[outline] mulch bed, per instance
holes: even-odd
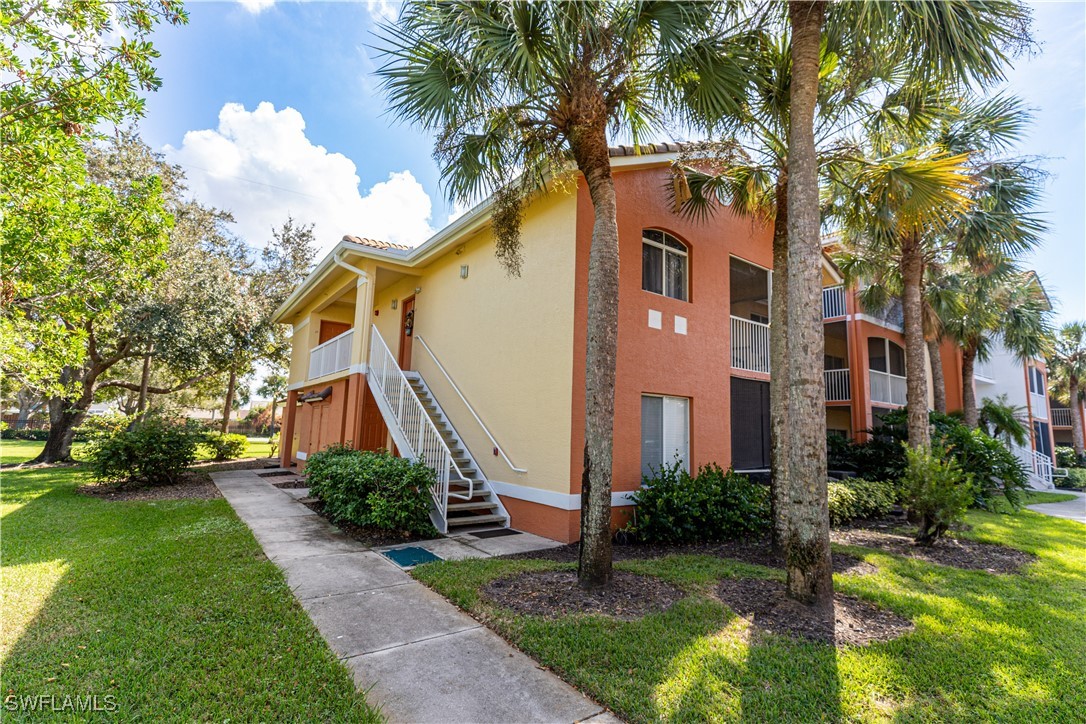
[[[994,573],[1016,573],[1024,566],[1036,560],[1034,555],[1006,546],[979,542],[967,539],[944,537],[932,546],[917,546],[911,537],[897,532],[859,528],[831,530],[831,541],[837,544],[859,546],[909,557],[931,563],[969,570],[982,570]]]
[[[339,521],[331,518],[325,513],[323,500],[308,498],[299,501],[315,512],[323,518],[337,527],[342,532],[351,538],[369,547],[387,546],[419,541],[432,540],[439,536],[425,536],[377,528],[359,526],[351,523]]]
[[[216,499],[221,498],[221,494],[210,477],[210,473],[234,470],[261,469],[265,467],[267,460],[253,458],[224,462],[204,461],[190,466],[179,482],[172,484],[148,485],[139,481],[128,481],[117,484],[91,484],[80,486],[76,491],[82,494],[109,501],[142,501]]]
[[[615,571],[611,585],[603,589],[590,591],[580,588],[575,571],[525,572],[514,577],[494,579],[479,591],[490,602],[518,613],[549,617],[558,617],[570,614],[603,614],[622,620],[633,620],[650,613],[663,611],[685,596],[682,590],[657,578],[619,571]]]
[[[303,476],[295,479],[277,482],[272,479],[272,483],[276,488],[283,489],[305,489],[309,487],[308,481]]]
[[[717,588],[718,597],[742,618],[749,620],[756,632],[783,635],[836,646],[852,645],[861,646],[874,642],[889,641],[913,630],[913,622],[866,601],[841,594],[835,594],[833,610],[813,608],[787,598],[785,583],[776,580],[749,578],[730,578],[722,581]]]
[[[92,484],[80,486],[77,491],[82,494],[101,499],[113,501],[144,501],[212,499],[221,498],[221,493],[208,476],[198,472],[190,471],[184,474],[180,482],[172,484],[148,485],[141,483],[103,484]]]
[[[774,553],[770,539],[766,537],[760,539],[731,541],[714,543],[682,545],[664,545],[642,544],[616,545],[613,549],[613,559],[617,561],[650,559],[673,555],[705,555],[731,559],[746,563],[774,568],[784,568],[783,559]],[[573,543],[558,547],[509,555],[505,558],[553,560],[561,562],[577,562],[579,553],[579,543]],[[864,575],[878,571],[876,566],[849,555],[833,553],[833,572],[849,575]]]

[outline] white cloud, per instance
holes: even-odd
[[[304,117],[292,107],[277,111],[271,103],[262,102],[251,113],[238,103],[227,103],[220,111],[218,129],[187,132],[179,149],[168,145],[163,149],[168,161],[181,164],[186,173],[191,194],[203,202],[234,213],[237,232],[252,245],[261,246],[270,238],[270,229],[279,226],[290,213],[299,221],[316,224],[317,241],[323,251],[332,247],[345,233],[414,246],[424,241],[434,232],[429,223],[432,209],[431,199],[409,170],[389,173],[388,178],[361,194],[355,163],[345,156],[314,144],[306,137]]]
[[[395,21],[398,17],[400,2],[394,2],[390,0],[368,0],[367,7],[368,12],[374,22]]]
[[[238,0],[244,9],[253,14],[258,14],[264,10],[274,5],[276,0]]]

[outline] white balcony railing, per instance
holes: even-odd
[[[906,377],[878,371],[872,369],[869,373],[871,398],[873,402],[877,402],[898,405],[905,405],[907,393]]]
[[[731,316],[731,366],[736,369],[766,373],[770,373],[770,325],[733,316]]]
[[[1071,427],[1072,425],[1071,410],[1068,408],[1051,408],[1052,425],[1055,427]]]
[[[823,318],[827,319],[846,316],[845,291],[843,285],[834,286],[823,288],[822,293]]]
[[[1030,409],[1033,417],[1042,420],[1048,420],[1049,416],[1048,411],[1048,401],[1046,396],[1030,392]]]
[[[344,370],[350,368],[351,352],[354,330],[351,329],[314,348],[310,351],[308,379],[313,379]]]
[[[845,401],[850,400],[850,377],[848,369],[833,369],[824,371],[826,398],[827,401]]]

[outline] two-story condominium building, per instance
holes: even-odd
[[[282,464],[303,466],[308,456],[335,442],[361,449],[390,449],[426,460],[437,472],[434,520],[441,531],[504,524],[566,542],[578,538],[583,451],[587,272],[593,213],[583,181],[575,190],[541,195],[526,208],[522,228],[524,260],[521,276],[510,278],[495,259],[489,203],[483,203],[414,249],[346,236],[280,308],[277,321],[292,325],[294,345],[282,435]],[[676,460],[690,469],[712,462],[742,470],[767,471],[769,462],[769,357],[771,230],[764,224],[723,210],[701,223],[675,214],[664,189],[677,146],[659,145],[639,154],[624,146],[611,150],[618,204],[621,269],[614,441],[614,517],[618,524],[630,513],[630,493],[639,487],[644,473]],[[904,405],[905,364],[899,318],[861,313],[830,262],[824,262],[828,428],[856,436],[876,424],[879,411]],[[948,384],[961,376],[948,368]],[[950,396],[960,408],[960,390]]]

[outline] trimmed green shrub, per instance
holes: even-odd
[[[195,461],[198,445],[203,442],[204,430],[193,420],[174,420],[153,416],[127,425],[116,425],[117,420],[103,422],[91,433],[86,452],[92,473],[99,481],[141,481],[148,484],[161,484],[176,483],[189,465]]]
[[[1060,446],[1055,447],[1055,463],[1057,467],[1068,468],[1077,468],[1082,467],[1081,462],[1076,455],[1072,447]]]
[[[1028,476],[1020,461],[1001,441],[991,437],[981,430],[969,428],[956,417],[931,411],[929,418],[933,429],[932,440],[958,463],[962,471],[973,476],[974,506],[991,510],[999,509],[997,499],[1001,494],[1015,509],[1020,506],[1022,493],[1028,488]],[[901,481],[908,466],[903,444],[907,441],[907,411],[903,408],[882,415],[882,427],[871,431],[872,437],[868,442],[843,444],[839,441],[831,442],[831,469],[854,471],[859,477],[871,480]]]
[[[831,525],[837,526],[856,519],[879,517],[889,513],[898,500],[898,492],[894,484],[887,482],[863,480],[857,477],[843,480],[828,482],[828,500]]]
[[[644,478],[643,487],[631,496],[637,507],[634,520],[626,530],[642,542],[676,544],[723,540],[759,535],[769,529],[771,522],[769,488],[731,470],[725,471],[715,464],[705,465],[693,477],[677,462],[662,468],[653,476]]]
[[[961,521],[974,496],[972,475],[964,472],[954,458],[938,447],[913,449],[905,445],[906,470],[903,479],[903,502],[911,517],[915,518],[918,526],[917,543],[924,545],[932,545],[949,529],[950,525]]]
[[[423,535],[435,532],[429,516],[435,472],[420,461],[415,462],[383,452],[355,451],[344,445],[334,445],[309,457],[305,470],[310,493],[324,502],[325,511],[332,520],[367,527],[373,527]]]
[[[248,450],[248,440],[244,435],[236,434],[225,434],[218,431],[208,431],[202,443],[209,449],[215,461],[221,461],[241,458]]]
[[[29,429],[25,428],[19,429],[7,428],[0,431],[0,439],[7,440],[40,441],[47,441],[50,431],[47,429]]]
[[[1057,487],[1068,489],[1081,491],[1086,490],[1086,468],[1068,468],[1068,477],[1056,480]]]

